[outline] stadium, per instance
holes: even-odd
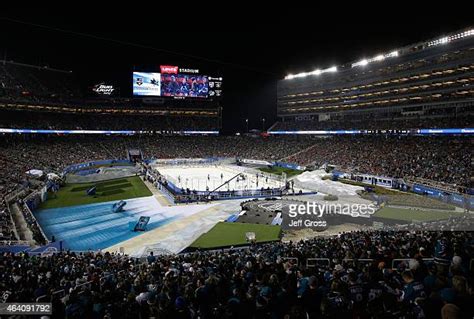
[[[308,71],[274,75],[244,62],[230,62],[192,54],[135,43],[89,34],[68,31],[6,18],[1,24],[13,35],[3,43],[5,51],[0,63],[0,317],[81,318],[473,318],[474,314],[474,169],[474,26],[467,24],[461,29],[449,28],[435,37],[416,35],[385,52],[374,46],[369,55]],[[89,65],[71,62],[56,48],[30,50],[30,59],[42,54],[50,59],[51,66],[37,65],[14,51],[22,49],[29,33],[41,35],[35,41],[55,42],[64,51],[73,41],[82,51],[73,57],[87,60],[86,49],[94,48]],[[254,95],[253,82],[268,94],[260,79],[268,79],[271,95],[258,95],[246,112],[234,106],[242,95]],[[112,56],[100,71],[94,71],[94,54]],[[155,60],[145,63],[137,50]],[[235,85],[253,76],[246,88]],[[315,61],[304,61],[309,70]]]

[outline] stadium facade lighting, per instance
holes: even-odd
[[[361,66],[365,66],[370,63],[378,61],[382,61],[388,58],[396,57],[399,55],[398,52],[399,51],[392,51],[392,52],[385,54],[380,54],[372,58],[366,59],[364,59],[351,65],[352,69],[354,67]]]
[[[436,40],[430,41],[427,45],[428,47],[440,45],[449,43],[449,42],[467,37],[472,36],[474,35],[474,29],[472,29],[461,32],[448,36],[443,37]]]
[[[370,62],[366,59],[362,59],[364,60],[361,60],[352,64],[351,67],[364,66],[368,64]]]
[[[335,66],[328,68],[321,70],[322,69],[317,69],[313,71],[309,72],[305,72],[296,74],[290,74],[285,77],[286,80],[290,80],[290,79],[306,77],[312,75],[320,75],[324,73],[332,73],[337,72],[337,67]]]
[[[454,40],[456,40],[471,36],[474,36],[474,29],[464,31],[448,36],[442,37],[436,40],[431,41],[424,44],[425,46],[429,47],[437,45],[446,44]],[[351,68],[368,65],[369,63],[382,61],[388,58],[398,57],[400,52],[396,50],[386,54],[380,54],[372,58],[363,59],[357,62],[351,64]],[[306,72],[295,74],[290,74],[285,77],[286,80],[305,77],[311,75],[319,75],[323,73],[332,72],[336,72],[338,67],[331,67],[331,68],[320,70],[318,69],[311,72]]]

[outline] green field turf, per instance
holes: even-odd
[[[373,215],[376,217],[380,217],[390,219],[410,221],[414,220],[417,221],[431,221],[435,220],[446,219],[452,216],[459,216],[460,212],[448,211],[421,210],[416,210],[400,208],[390,207],[383,207]]]
[[[118,200],[149,196],[153,195],[150,191],[138,176],[123,178],[94,183],[85,183],[67,184],[60,189],[56,194],[50,193],[48,195],[48,200],[40,205],[40,209],[56,208],[61,207],[80,205],[104,202]],[[87,195],[86,191],[96,185],[96,195],[92,196]]]
[[[303,171],[292,169],[282,167],[274,166],[272,168],[266,167],[259,168],[260,171],[277,175],[282,175],[283,172],[286,173],[287,177],[290,177],[295,176],[302,173]]]
[[[246,232],[254,232],[256,235],[256,242],[262,242],[275,241],[279,240],[279,235],[281,230],[281,226],[265,225],[253,224],[220,222],[213,227],[210,231],[204,234],[191,244],[190,247],[197,248],[205,248],[203,249],[248,244],[246,237]]]

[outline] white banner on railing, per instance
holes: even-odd
[[[241,162],[245,164],[260,165],[270,166],[273,165],[271,162],[261,160],[249,159],[241,159]]]

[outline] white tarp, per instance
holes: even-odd
[[[336,195],[337,196],[358,196],[356,192],[365,189],[359,186],[344,184],[340,182],[333,181],[330,179],[323,179],[324,176],[329,175],[323,170],[314,170],[316,171],[305,172],[299,175],[293,179],[295,185],[302,188],[320,192],[320,193]]]
[[[34,169],[32,169],[28,171],[27,170],[26,174],[33,177],[42,177],[44,173],[42,170]]]
[[[47,176],[47,178],[51,180],[56,180],[61,178],[57,175],[58,174],[53,173],[48,173]]]

